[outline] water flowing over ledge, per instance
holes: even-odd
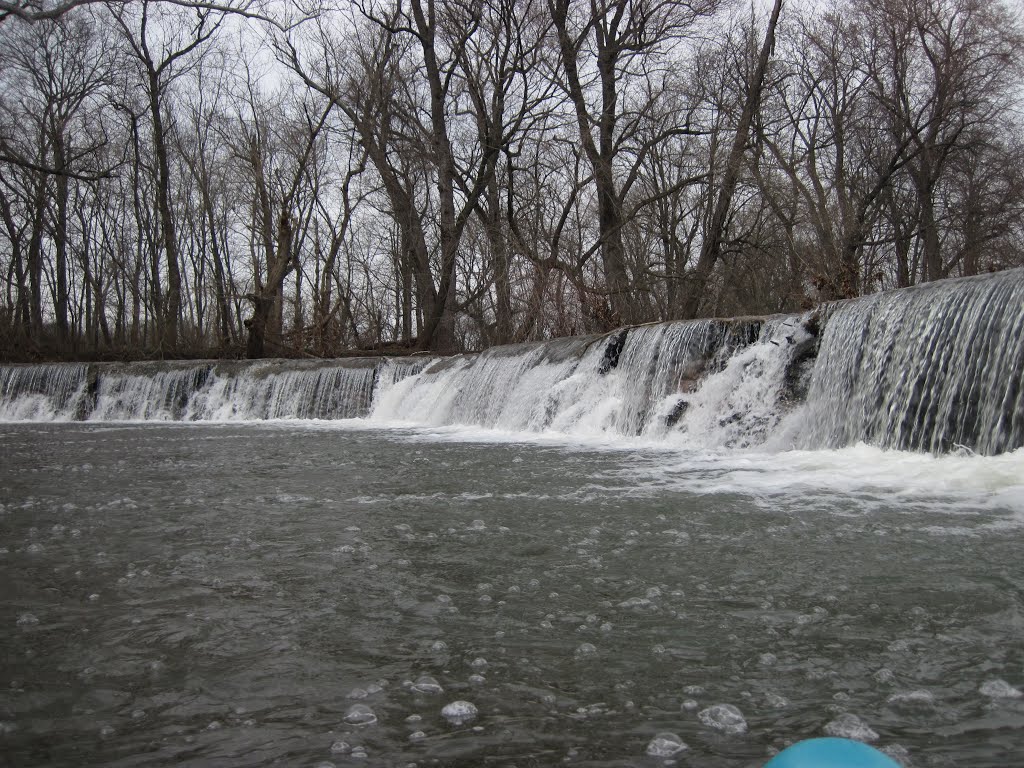
[[[512,431],[636,437],[696,448],[834,448],[865,442],[884,447],[944,453],[956,450],[995,455],[1024,447],[1024,269],[946,281],[824,306],[802,315],[665,323],[621,329],[605,335],[496,347],[476,355],[436,358],[105,364],[59,364],[0,367],[0,421],[122,420],[187,421],[246,421],[272,419],[361,419],[429,425],[468,425]]]

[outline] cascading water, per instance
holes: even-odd
[[[0,421],[65,421],[84,417],[84,401],[87,389],[88,367],[82,364],[46,364],[44,365],[0,367]]]
[[[475,426],[507,431],[548,432],[657,440],[687,447],[833,448],[865,442],[879,446],[941,453],[963,449],[985,454],[1007,453],[1024,444],[1024,269],[975,278],[945,281],[828,306],[815,313],[767,318],[666,323],[630,328],[599,337],[580,337],[492,348],[478,355],[426,358],[166,364],[17,366],[0,369],[0,421],[125,420],[240,421],[272,419],[334,419],[366,417],[375,422]]]
[[[808,398],[801,445],[808,448],[839,447],[861,441],[885,447],[945,453],[962,448],[982,454],[998,454],[1024,446],[1024,271],[1016,270],[973,278],[938,282],[904,290],[861,298],[834,307],[825,326]]]
[[[102,421],[123,420],[170,421],[183,419],[191,397],[202,388],[211,374],[212,365],[192,365],[182,368],[165,368],[155,364],[134,364],[114,368],[105,375],[97,377],[92,411],[88,414],[88,419]]]
[[[89,367],[81,364],[0,367],[0,421],[60,421],[67,420],[114,421],[243,421],[273,419],[348,419],[367,415],[375,386],[376,361],[360,360],[307,363],[281,360],[252,363],[136,363]],[[396,378],[412,374],[413,368],[395,372]]]
[[[226,371],[214,376],[207,387],[190,401],[187,417],[194,420],[333,419],[353,418],[365,415],[369,409],[373,392],[375,367],[363,361],[342,365],[335,364],[289,367],[280,360],[237,368],[226,375]]]
[[[762,325],[770,330],[782,326],[781,321],[703,321],[640,326],[598,338],[580,338],[491,349],[479,355],[439,360],[419,374],[381,392],[370,415],[373,420],[439,425],[469,425],[513,431],[662,438],[686,433],[687,425],[700,423],[684,414],[694,402],[698,412],[715,398],[706,389],[739,386],[757,378],[772,388],[775,384],[760,376],[750,377],[751,365],[741,359],[731,364],[733,375],[715,378],[714,374],[729,368],[735,353],[761,339]],[[787,365],[789,343],[782,347],[767,337],[759,344],[763,354],[778,358],[783,368]],[[713,442],[730,445],[738,441],[724,439]]]

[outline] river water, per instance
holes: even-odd
[[[789,742],[826,733],[865,738],[909,766],[1024,765],[1024,620],[1020,555],[1024,541],[1024,455],[943,458],[865,448],[776,454],[692,452],[637,443],[602,444],[451,429],[384,428],[363,422],[235,424],[0,424],[0,764],[28,765],[191,766],[305,765],[428,766],[758,766]],[[461,720],[445,708],[457,700],[474,704],[476,717]]]

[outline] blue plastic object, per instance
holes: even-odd
[[[827,737],[807,740],[795,744],[778,754],[766,764],[764,768],[900,768],[899,764],[881,752],[863,743],[843,738]]]

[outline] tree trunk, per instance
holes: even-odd
[[[756,66],[728,157],[717,200],[699,258],[694,270],[689,294],[683,305],[683,318],[696,318],[705,294],[708,280],[721,254],[727,220],[731,207],[732,198],[739,179],[740,170],[753,119],[760,106],[761,96],[769,62],[775,43],[775,31],[784,0],[775,0]]]
[[[162,326],[158,343],[162,353],[173,352],[178,345],[178,327],[181,311],[181,279],[175,225],[170,203],[171,183],[166,135],[161,113],[160,86],[156,71],[150,66],[149,73],[149,103],[154,132],[153,139],[157,163],[156,194],[167,273],[166,291],[163,295],[163,313],[159,320]]]

